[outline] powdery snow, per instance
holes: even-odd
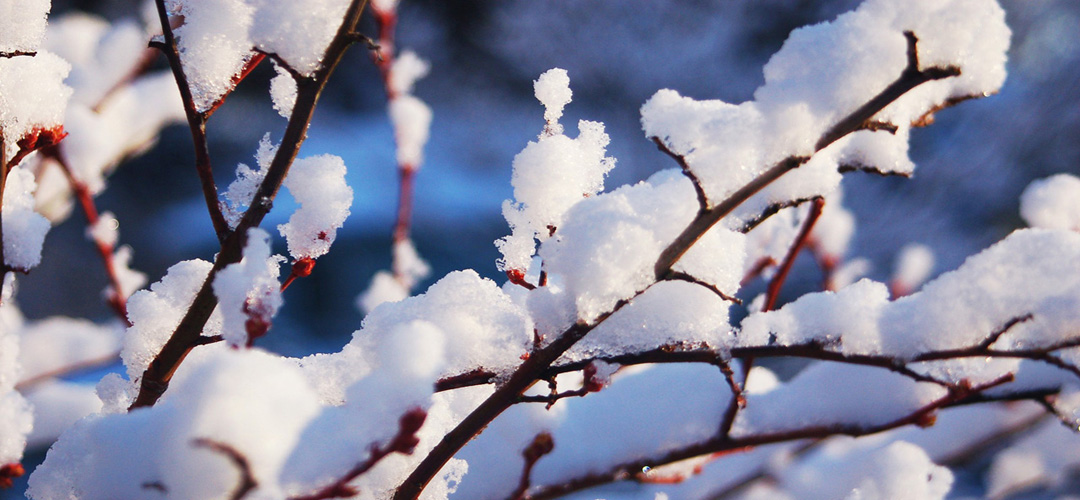
[[[336,236],[337,231],[350,213],[349,209],[353,199],[353,191],[345,182],[346,167],[342,159],[332,154],[296,159],[284,184],[300,207],[292,215],[287,223],[278,226],[279,233],[286,238],[290,255],[295,259],[319,257],[327,253]]]

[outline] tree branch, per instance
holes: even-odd
[[[806,439],[819,439],[836,435],[858,437],[877,433],[909,425],[927,426],[933,424],[934,414],[940,409],[955,405],[970,397],[1013,380],[1013,374],[1007,374],[987,383],[973,387],[952,389],[944,396],[928,403],[909,414],[885,423],[868,425],[839,422],[828,424],[814,425],[797,429],[748,435],[736,438],[721,436],[655,456],[634,460],[613,466],[605,472],[585,475],[554,485],[541,488],[528,498],[532,500],[551,499],[574,492],[632,477],[646,467],[656,467],[696,457],[739,449],[748,449],[762,445]]]
[[[796,237],[775,275],[768,285],[765,302],[762,311],[766,312],[774,309],[781,289],[794,263],[795,259],[807,242],[815,224],[820,217],[825,203],[824,198],[816,197],[813,201],[809,212],[800,231]]]
[[[406,412],[399,420],[399,430],[386,446],[372,444],[368,458],[360,462],[338,480],[310,495],[292,497],[288,500],[322,500],[332,498],[345,498],[354,496],[360,492],[347,484],[368,471],[384,458],[392,453],[412,454],[419,441],[417,434],[426,419],[427,413],[418,407]]]
[[[217,272],[228,265],[240,261],[248,230],[258,225],[271,208],[274,199],[306,137],[306,133],[321,93],[352,41],[346,34],[354,30],[367,0],[353,0],[337,33],[327,49],[322,64],[312,77],[297,82],[298,95],[281,143],[268,169],[267,174],[254,195],[250,206],[235,229],[223,241],[213,267],[175,331],[143,374],[139,392],[131,406],[131,409],[153,405],[168,387],[173,373],[191,349],[198,345],[203,328],[218,303],[211,287]]]
[[[532,353],[505,382],[443,438],[396,491],[394,500],[415,500],[427,484],[451,457],[521,396],[560,356],[627,302],[620,302],[609,312],[590,324],[578,322],[556,337],[551,344]],[[702,210],[674,241],[662,252],[654,266],[654,277],[658,282],[668,277],[674,265],[689,248],[714,225],[753,195],[785,174],[808,161],[808,157],[792,156],[777,163],[718,204],[707,210]],[[817,143],[815,152],[859,129],[875,114],[910,90],[925,82],[959,74],[957,68],[930,68],[919,71],[916,53],[916,37],[908,31],[908,66],[896,81],[871,100],[834,125]]]
[[[184,71],[164,0],[155,0],[158,16],[162,31],[164,43],[151,42],[150,46],[160,49],[166,56],[178,87],[187,119],[196,155],[196,170],[200,180],[205,201],[218,241],[223,243],[229,232],[229,228],[225,220],[219,203],[217,190],[212,171],[205,128],[207,116],[197,111],[187,77]]]
[[[692,245],[714,225],[755,194],[785,174],[808,161],[808,157],[791,156],[770,167],[753,180],[710,209],[701,211],[687,227],[662,253],[654,268],[655,277],[660,280],[671,271],[672,267]],[[873,116],[909,91],[926,82],[959,75],[961,70],[952,66],[942,68],[934,67],[923,70],[918,69],[917,39],[912,32],[904,32],[908,45],[908,64],[898,79],[869,101],[835,124],[815,144],[815,154],[847,135],[863,128]]]

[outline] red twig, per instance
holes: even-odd
[[[127,325],[132,326],[127,316],[126,303],[127,298],[124,294],[115,265],[114,258],[115,249],[112,244],[95,238],[93,242],[95,247],[103,262],[106,275],[113,292],[108,296],[107,301],[110,307]],[[75,177],[68,164],[58,148],[52,147],[44,152],[54,160],[66,177],[75,196],[87,219],[87,227],[93,227],[99,223],[99,214],[89,189],[86,184]]]
[[[816,222],[820,217],[825,203],[823,198],[819,197],[814,199],[809,213],[801,229],[773,278],[768,285],[765,303],[761,311],[769,311],[774,309],[781,289],[793,265],[795,259],[807,242],[810,234]]]
[[[356,40],[352,35],[367,0],[353,0],[344,16],[342,24],[326,51],[321,64],[312,77],[297,81],[297,98],[280,145],[262,182],[257,189],[250,207],[244,214],[234,231],[228,233],[222,243],[213,267],[172,335],[142,375],[139,393],[132,404],[132,408],[152,406],[166,390],[175,370],[191,350],[200,344],[203,328],[218,303],[211,287],[217,272],[229,265],[241,260],[248,229],[257,226],[268,212],[306,136],[306,132],[322,91],[348,48]],[[220,213],[215,194],[212,212]],[[163,23],[167,26],[167,16],[160,10]],[[159,8],[163,7],[163,0],[158,0]],[[204,194],[209,194],[204,183]],[[180,84],[182,92],[186,85]]]
[[[518,486],[510,496],[511,500],[522,500],[528,497],[526,494],[531,483],[531,473],[536,463],[544,456],[550,453],[554,450],[554,440],[550,433],[546,432],[542,432],[537,434],[531,443],[522,453],[525,460],[521,477]]]
[[[352,481],[369,470],[390,453],[412,454],[420,439],[416,435],[422,426],[428,413],[419,408],[415,408],[405,413],[400,419],[398,432],[386,446],[372,445],[367,459],[359,463],[338,480],[310,495],[293,497],[289,500],[320,500],[332,498],[345,498],[354,496],[359,492],[347,483]]]

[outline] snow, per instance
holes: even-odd
[[[374,310],[376,307],[385,302],[397,302],[406,298],[409,296],[409,290],[400,283],[391,273],[384,271],[379,271],[373,277],[371,282],[368,287],[357,299],[357,306],[362,313],[367,314]]]
[[[901,248],[897,256],[893,279],[893,287],[908,293],[917,289],[931,275],[934,265],[934,254],[928,246],[916,243],[910,243]]]
[[[833,21],[796,29],[764,68],[765,84],[754,93],[755,100],[735,105],[716,100],[700,101],[682,96],[672,90],[659,90],[642,108],[642,121],[646,136],[659,138],[675,153],[683,156],[700,181],[711,204],[719,202],[769,167],[790,156],[813,155],[817,141],[829,127],[883,90],[906,66],[906,42],[902,32],[912,30],[921,41],[918,47],[921,70],[936,65],[959,65],[961,76],[927,83],[891,104],[875,118],[898,126],[896,134],[874,132],[878,137],[866,139],[867,130],[840,141],[789,176],[799,180],[782,180],[759,194],[746,210],[756,212],[773,203],[832,192],[839,180],[836,168],[844,163],[883,171],[910,174],[911,164],[907,157],[907,127],[948,99],[995,92],[1003,82],[1005,56],[1010,34],[1001,8],[991,0],[922,1],[900,5],[884,0],[872,0]]]
[[[121,354],[130,382],[135,383],[140,380],[145,370],[170,337],[208,275],[213,264],[200,260],[188,260],[173,265],[159,282],[152,284],[148,290],[142,290],[132,295],[127,302],[128,318],[132,325],[125,333]],[[220,327],[220,319],[212,320],[203,331],[205,335],[217,334]]]
[[[28,434],[32,431],[33,417],[30,406],[22,395],[13,389],[21,375],[20,363],[19,338],[14,333],[21,326],[22,316],[10,306],[10,283],[6,283],[4,287],[6,292],[1,310],[5,314],[0,317],[0,377],[0,464],[17,463],[23,455]]]
[[[109,246],[113,246],[117,243],[119,235],[118,231],[119,223],[115,216],[112,212],[102,212],[95,223],[88,226],[85,233],[88,239],[94,242]]]
[[[56,316],[29,322],[19,330],[19,349],[22,366],[22,379],[26,380],[38,377],[65,368],[89,361],[116,356],[120,349],[121,328],[116,324],[99,325],[84,319]]]
[[[731,304],[704,287],[686,282],[673,281],[657,283],[601,324],[580,342],[565,356],[569,359],[585,359],[595,356],[639,352],[658,348],[662,346],[701,342],[714,347],[727,347],[734,344],[733,330],[728,323],[728,309]]]
[[[1025,189],[1020,198],[1020,214],[1030,227],[1034,227],[1080,231],[1080,178],[1069,174],[1060,174],[1034,181]]]
[[[398,95],[411,94],[416,82],[427,75],[430,71],[430,64],[426,61],[418,56],[415,52],[408,50],[404,50],[394,58],[391,66],[388,85],[392,95]]]
[[[258,171],[242,163],[237,167],[235,180],[230,183],[224,195],[225,201],[223,208],[223,214],[230,227],[234,229],[240,221],[244,213],[253,203],[255,194],[266,175],[278,147],[271,142],[269,133],[266,133],[261,140],[255,156]]]
[[[333,155],[319,155],[295,160],[285,181],[284,185],[300,206],[289,219],[287,223],[278,226],[279,233],[286,238],[290,255],[295,259],[319,257],[327,253],[336,236],[336,232],[350,213],[349,209],[353,199],[353,191],[345,182],[346,167],[341,158]]]
[[[431,271],[429,264],[420,257],[414,244],[411,239],[404,239],[395,242],[392,247],[394,274],[404,281],[407,288],[411,289],[418,281],[427,277]]]
[[[562,127],[558,123],[563,113],[564,107],[572,101],[572,92],[569,85],[570,81],[567,71],[559,68],[554,68],[542,74],[534,83],[535,96],[545,107],[544,119],[549,124],[548,135],[562,134]]]
[[[569,82],[565,72],[552,71],[545,73],[537,82],[537,96],[547,109],[545,116],[549,123],[537,141],[531,142],[514,158],[511,183],[514,187],[514,201],[503,202],[503,213],[512,230],[512,234],[495,242],[504,258],[498,263],[500,270],[513,270],[528,271],[528,265],[535,251],[535,240],[544,242],[563,225],[565,214],[578,202],[603,190],[603,178],[615,166],[615,159],[606,156],[606,148],[610,141],[602,123],[582,120],[578,123],[579,135],[575,140],[562,134],[562,128],[557,121],[563,106],[569,102]],[[558,113],[553,112],[557,103]]]
[[[5,148],[0,155],[9,160],[14,157],[19,148],[16,142],[36,131],[56,129],[62,125],[65,107],[73,91],[62,82],[72,67],[55,54],[42,50],[32,57],[25,56],[6,58],[0,56],[0,129],[4,130]]]
[[[521,272],[538,287],[500,286],[471,270],[448,274],[417,297],[407,297],[430,270],[410,240],[395,242],[393,273],[378,273],[361,301],[369,314],[341,351],[292,359],[256,349],[230,349],[225,343],[195,348],[180,367],[157,406],[125,412],[143,371],[172,333],[212,265],[203,261],[184,261],[128,302],[130,326],[120,343],[113,328],[71,318],[24,322],[11,304],[11,286],[0,307],[0,465],[21,458],[32,417],[26,400],[12,390],[16,380],[121,348],[128,378],[112,373],[90,388],[49,383],[26,395],[44,415],[30,437],[35,443],[61,436],[32,478],[29,493],[35,499],[156,497],[156,484],[178,499],[228,497],[238,483],[238,470],[225,454],[199,444],[201,438],[236,450],[247,459],[259,484],[251,498],[281,498],[311,492],[368,458],[398,432],[401,416],[425,414],[416,455],[392,454],[353,483],[362,498],[385,498],[442,437],[491,393],[493,385],[434,393],[434,383],[478,369],[495,372],[500,381],[536,347],[576,323],[597,326],[560,361],[585,360],[665,347],[710,349],[726,360],[733,348],[811,344],[839,355],[875,355],[949,383],[981,383],[1012,372],[1023,382],[1058,384],[1069,376],[1037,363],[976,357],[927,363],[910,363],[925,352],[980,346],[992,333],[1012,325],[991,347],[1004,352],[1067,343],[1080,327],[1080,275],[1062,272],[1063,264],[1080,261],[1074,176],[1037,183],[1025,193],[1022,214],[1034,229],[1018,231],[926,285],[919,292],[891,301],[886,284],[855,278],[868,272],[868,260],[853,258],[836,271],[837,291],[807,294],[775,311],[755,312],[760,299],[738,309],[732,301],[747,270],[768,256],[778,261],[804,224],[808,206],[785,209],[745,235],[746,226],[766,208],[819,195],[828,199],[809,242],[820,257],[841,260],[848,252],[855,225],[854,217],[842,206],[839,171],[843,167],[878,169],[887,173],[910,174],[910,124],[949,99],[995,92],[1004,77],[1004,51],[1009,39],[1000,8],[988,0],[869,0],[856,12],[795,32],[767,67],[755,100],[739,104],[699,100],[660,90],[642,109],[645,132],[685,159],[713,204],[788,155],[812,155],[818,136],[894,80],[906,63],[904,29],[919,35],[920,66],[961,65],[962,76],[925,84],[874,118],[894,123],[896,133],[862,130],[816,154],[707,232],[673,266],[676,276],[657,283],[653,266],[661,252],[700,210],[693,182],[680,170],[660,171],[645,181],[604,192],[604,180],[615,161],[606,154],[610,141],[603,124],[580,121],[576,138],[566,136],[560,123],[571,95],[567,73],[556,69],[542,74],[534,86],[548,126],[513,161],[514,198],[503,210],[513,233],[497,243],[504,256],[499,270]],[[515,404],[454,458],[426,491],[425,498],[484,498],[516,487],[522,467],[521,451],[541,431],[551,432],[556,449],[536,465],[534,484],[552,484],[716,438],[719,423],[733,396],[719,369],[707,364],[624,366],[592,361],[600,392],[544,404]],[[992,406],[1001,413],[976,413],[971,407],[944,414],[937,438],[900,433],[868,439],[829,438],[806,448],[800,441],[718,458],[708,455],[664,468],[648,477],[712,466],[702,484],[732,484],[760,470],[771,484],[751,486],[748,498],[944,498],[952,483],[952,473],[933,463],[1018,422],[1016,406]],[[226,95],[255,50],[275,53],[303,76],[315,72],[347,2],[269,0],[169,0],[200,108],[206,111]],[[181,118],[175,99],[162,98],[170,76],[153,74],[116,91],[100,107],[94,103],[124,74],[109,54],[137,55],[130,26],[107,32],[103,22],[75,19],[54,42],[86,40],[72,49],[72,105],[59,105],[72,138],[60,147],[75,175],[97,193],[121,156],[151,140],[165,123]],[[751,369],[731,436],[734,439],[801,429],[867,429],[885,425],[947,395],[941,384],[921,383],[881,367],[815,362],[795,375]],[[301,207],[280,229],[293,259],[316,258],[327,252],[352,205],[344,160],[326,154],[297,160],[284,184]],[[270,236],[259,228],[249,232],[243,260],[219,271],[213,284],[221,309],[204,328],[204,336],[221,333],[233,347],[246,346],[252,317],[268,322],[280,305],[277,276],[281,258],[271,255]],[[1007,449],[990,468],[991,495],[1034,481],[1057,485],[1077,463],[1075,436],[1055,421]],[[411,95],[415,81],[429,70],[415,55],[405,52],[393,63],[390,107],[402,166],[417,168],[431,122],[431,109]],[[241,165],[224,196],[233,228],[253,198],[277,149],[266,136],[256,154],[257,169]],[[914,291],[932,273],[933,257],[920,247],[905,247],[898,256],[896,283]],[[18,206],[30,215],[34,178],[19,166],[8,180],[16,192],[5,197],[4,231],[17,230]],[[655,499],[707,497],[708,489],[680,490],[681,485],[611,488],[611,494]],[[270,88],[275,108],[284,115],[295,100],[295,81],[282,67]],[[1073,428],[1080,397],[1068,387],[1053,404]],[[117,243],[114,218],[108,213],[89,232],[96,241]],[[116,251],[123,291],[137,286],[138,274],[127,269],[130,249]],[[576,390],[585,381],[579,372],[556,378],[560,390]],[[31,259],[40,254],[40,238],[19,236]],[[1080,359],[1080,348],[1056,353],[1064,363]],[[0,122],[7,131],[9,104],[0,100]],[[394,10],[396,2],[375,1],[374,9]],[[543,382],[528,394],[547,394]]]
[[[394,324],[421,319],[438,326],[446,338],[446,362],[442,375],[456,375],[481,367],[491,370],[504,370],[520,362],[520,356],[530,349],[532,337],[531,322],[526,313],[511,301],[492,281],[482,278],[471,270],[451,273],[439,280],[423,294],[392,303],[385,303],[375,308],[364,320],[362,329],[354,333],[352,344],[361,347],[385,337],[397,335]]]
[[[51,0],[22,0],[18,1],[7,1],[0,5],[0,54],[22,52],[33,52],[37,49],[45,33],[46,23],[46,18],[51,8]]]
[[[425,409],[430,406],[435,380],[442,371],[449,340],[436,324],[421,320],[398,324],[372,351],[381,368],[347,388],[344,406],[326,408],[303,436],[288,462],[284,480],[295,493],[331,482],[345,473],[356,463],[364,458],[364,452],[371,444],[388,442],[398,431],[398,422],[402,415],[414,408]],[[365,477],[362,482],[387,485],[397,483]]]
[[[268,327],[283,302],[278,279],[279,267],[285,260],[281,255],[271,255],[269,234],[260,228],[251,228],[248,232],[241,262],[230,264],[216,274],[213,283],[213,290],[218,299],[218,308],[222,314],[222,337],[231,347],[247,346],[253,339],[252,335],[262,335],[261,326]]]
[[[296,82],[291,74],[275,62],[274,67],[276,75],[270,82],[270,93],[274,108],[283,118],[290,118],[297,96],[297,87]]]
[[[345,0],[322,1],[310,0],[283,2],[268,0],[170,0],[171,13],[184,15],[184,24],[174,30],[184,70],[189,80],[197,111],[204,113],[225,97],[236,84],[235,80],[257,50],[277,55],[294,70],[305,77],[311,77],[321,66],[323,55],[342,22],[349,2]]]
[[[398,4],[398,0],[372,0],[371,5],[374,9],[384,12],[391,12],[396,10]]]
[[[34,428],[27,438],[27,447],[32,449],[37,448],[47,448],[68,428],[81,418],[99,412],[103,406],[92,386],[67,382],[50,381],[32,389],[26,393],[27,400],[33,408]]]
[[[999,497],[1034,486],[1044,485],[1053,488],[1066,484],[1070,473],[1080,462],[1080,456],[1076,431],[1062,425],[1050,418],[1038,426],[1035,431],[1022,437],[995,457],[987,474],[987,497]]]
[[[556,236],[545,242],[539,252],[546,269],[572,299],[579,319],[589,324],[613,309],[618,302],[632,297],[654,282],[654,265],[661,252],[697,213],[691,182],[676,171],[661,171],[644,182],[580,200],[568,211]],[[726,229],[715,226],[716,236],[703,238],[695,251],[700,259],[689,256],[674,269],[694,275],[701,272],[703,280],[714,280],[721,291],[733,297],[744,265],[739,236],[721,234]]]
[[[31,479],[28,494],[35,499],[67,498],[76,491],[86,498],[133,498],[146,496],[146,483],[159,483],[171,493],[186,498],[217,498],[235,489],[239,472],[227,457],[193,442],[201,438],[230,446],[248,459],[253,475],[259,479],[259,489],[252,494],[261,497],[283,497],[276,479],[305,426],[319,412],[319,405],[295,363],[261,351],[208,348],[194,352],[177,373],[169,392],[156,406],[127,413],[92,416],[81,421],[62,435]],[[119,429],[127,429],[122,436],[113,436]]]
[[[432,117],[432,111],[424,102],[412,95],[403,94],[395,97],[389,103],[389,115],[395,131],[395,138],[398,145],[397,160],[399,165],[414,169],[423,163],[423,149],[428,139]]]
[[[1029,229],[1016,231],[1004,240],[967,260],[961,267],[926,284],[918,293],[890,302],[884,285],[864,280],[839,291],[808,294],[776,311],[753,314],[744,320],[739,338],[742,345],[766,345],[771,334],[781,346],[812,341],[822,342],[829,348],[852,354],[882,354],[906,360],[922,352],[974,346],[1014,319],[1030,314],[1034,319],[1016,325],[995,344],[996,348],[1019,349],[1051,345],[1080,327],[1080,315],[1076,314],[1080,285],[1077,277],[1060,271],[1060,262],[1073,262],[1080,256],[1080,235],[1068,232]]]
[[[944,499],[949,492],[953,482],[953,475],[947,468],[934,464],[923,449],[908,442],[898,441],[883,446],[872,442],[849,439],[833,439],[815,451],[807,458],[780,473],[779,483],[792,498],[820,500],[842,498],[853,500],[903,500]]]
[[[173,29],[183,69],[190,87],[196,111],[203,112],[209,110],[232,89],[234,77],[240,73],[252,55],[251,51],[253,44],[247,35],[253,23],[254,7],[243,0],[203,1],[185,1],[173,0],[168,2],[174,15],[183,15],[184,24]]]
[[[8,171],[2,204],[3,246],[4,264],[14,269],[28,270],[40,264],[42,247],[45,237],[51,226],[46,218],[34,211],[33,193],[37,186],[35,182],[33,173],[21,167],[16,167]]]
[[[86,184],[92,194],[100,193],[105,187],[104,177],[112,171],[118,162],[144,148],[155,139],[159,131],[166,126],[184,120],[184,112],[172,76],[166,72],[155,72],[138,79],[128,85],[118,88],[99,106],[92,104],[74,103],[68,109],[64,119],[65,129],[70,134],[61,144],[61,153],[75,177]]]
[[[946,390],[937,384],[913,382],[910,378],[876,367],[823,362],[811,365],[791,379],[766,392],[747,394],[747,406],[738,413],[732,429],[732,438],[786,431],[822,426],[847,425],[863,428],[889,423],[901,416],[910,414],[946,394]]]
[[[103,103],[112,91],[128,77],[140,62],[147,48],[147,34],[142,26],[130,19],[120,20],[111,24],[104,19],[86,14],[70,13],[51,19],[43,47],[58,55],[73,66],[65,82],[74,90],[70,101],[92,108]],[[172,85],[171,94],[178,95],[170,72],[169,80]],[[163,92],[159,97],[170,95]]]

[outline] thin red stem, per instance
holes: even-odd
[[[94,238],[93,243],[103,262],[107,278],[113,290],[108,299],[109,305],[117,315],[122,320],[129,326],[132,326],[127,316],[126,303],[127,298],[125,295],[115,266],[114,257],[115,248],[112,244]],[[55,161],[68,180],[70,186],[74,195],[86,217],[88,227],[93,227],[99,223],[100,217],[91,193],[86,184],[75,177],[59,149],[52,146],[45,153]]]
[[[776,273],[767,288],[767,292],[763,311],[769,311],[774,309],[782,287],[793,265],[795,259],[808,242],[809,236],[816,222],[820,218],[824,204],[824,199],[820,197],[814,199],[806,219],[801,229]]]

